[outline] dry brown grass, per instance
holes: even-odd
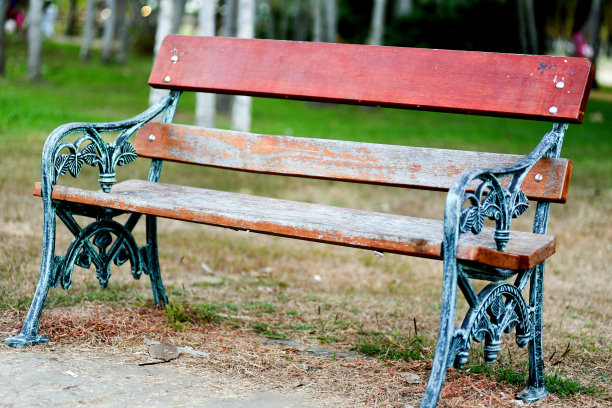
[[[93,272],[76,270],[71,290],[52,289],[39,329],[54,341],[38,349],[66,353],[84,349],[93,354],[122,353],[141,360],[146,348],[144,338],[163,339],[210,353],[207,360],[186,355],[170,363],[178,367],[205,367],[246,381],[253,390],[275,390],[290,393],[298,389],[324,406],[401,407],[418,403],[427,379],[429,360],[409,361],[382,360],[357,354],[355,359],[327,358],[307,353],[307,344],[346,353],[356,353],[354,345],[367,336],[380,332],[394,342],[393,334],[415,335],[414,321],[424,339],[435,339],[441,290],[441,262],[390,255],[379,257],[371,252],[225,230],[164,220],[160,222],[161,261],[165,286],[170,299],[192,311],[204,303],[214,307],[211,313],[218,321],[196,319],[176,331],[168,326],[165,312],[145,302],[151,297],[147,277],[133,282],[126,266],[112,272],[110,298],[96,290]],[[553,207],[550,232],[558,237],[558,253],[547,263],[544,338],[548,374],[558,372],[585,385],[608,391],[612,374],[610,310],[612,230],[612,190],[597,192],[574,190],[567,205]],[[37,277],[40,246],[40,202],[20,191],[5,197],[0,232],[0,293],[3,299],[21,300],[16,309],[0,309],[0,335],[4,338],[18,329],[25,310],[23,302],[31,297]],[[329,203],[358,202],[361,207],[435,216],[442,213],[440,194],[398,195],[398,190],[351,186],[335,191],[330,184],[298,186],[286,186],[285,195]],[[453,370],[449,373],[442,394],[441,407],[478,406],[516,407],[516,387],[487,377]],[[552,395],[533,407],[575,407],[612,405],[609,390],[605,395],[562,397]],[[502,365],[519,368],[527,357],[507,335],[509,351],[502,352]],[[264,327],[270,328],[268,334],[285,336],[299,345],[267,344]],[[58,248],[66,248],[71,238],[60,225]],[[415,384],[408,372],[417,375],[421,382]],[[478,363],[478,347],[474,347],[474,362]],[[91,301],[84,297],[94,291]],[[467,306],[460,304],[461,316]]]

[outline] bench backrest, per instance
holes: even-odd
[[[150,86],[161,88],[294,99],[488,115],[578,123],[582,121],[595,70],[588,59],[579,58],[391,47],[344,44],[241,39],[217,37],[195,37],[170,35],[166,37],[158,53],[149,81]]]
[[[403,108],[581,123],[594,73],[593,67],[588,59],[576,58],[337,44],[207,37],[167,36],[160,49],[149,80],[150,86],[178,90],[196,91]],[[521,156],[345,142],[266,135],[151,123],[139,130],[135,145],[139,156],[248,171],[321,178],[438,190],[446,190],[461,171],[474,167],[501,167],[517,162]],[[532,170],[521,187],[530,199],[565,202],[571,173],[571,162],[565,159],[543,159]]]
[[[448,190],[457,175],[464,170],[475,167],[486,168],[504,167],[517,162],[524,156],[489,153],[426,148],[295,137],[253,134],[249,133],[154,122],[146,125],[137,132],[135,146],[139,156],[158,159],[254,172],[298,176],[435,190]],[[572,166],[570,160],[544,158],[533,167],[521,187],[530,199],[562,202],[566,200]]]

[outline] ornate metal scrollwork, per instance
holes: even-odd
[[[43,152],[42,165],[43,187],[50,191],[51,186],[55,184],[59,176],[69,173],[74,177],[78,176],[84,164],[99,168],[99,182],[104,192],[109,192],[112,186],[116,182],[115,168],[129,163],[137,159],[137,153],[133,146],[127,141],[139,128],[163,111],[165,121],[169,121],[173,116],[180,95],[180,91],[174,91],[168,96],[163,98],[157,103],[141,114],[133,118],[124,121],[111,123],[75,123],[63,125],[53,131],[47,140]],[[113,143],[105,143],[100,134],[109,132],[121,132]],[[73,142],[63,140],[69,135],[79,133],[83,135]]]
[[[494,363],[501,348],[501,335],[516,329],[516,342],[521,347],[525,347],[533,335],[533,310],[526,303],[519,288],[514,285],[505,283],[490,283],[478,296],[478,303],[470,308],[465,318],[461,329],[457,329],[454,337],[449,356],[449,365],[453,364],[459,368],[463,367],[467,361],[472,340],[479,342],[485,342],[484,349],[484,358],[487,363]]]
[[[89,268],[93,262],[97,272],[96,276],[103,288],[107,287],[110,276],[110,264],[122,265],[129,260],[131,264],[131,273],[135,279],[139,279],[145,268],[144,250],[138,247],[130,231],[118,222],[111,220],[97,220],[88,225],[79,232],[69,247],[65,256],[55,256],[54,261],[55,268],[50,287],[55,287],[59,284],[65,289],[69,288],[72,282],[72,274],[75,264],[84,268]]]
[[[94,167],[98,167],[100,171],[99,180],[102,188],[105,192],[109,192],[112,186],[116,182],[115,171],[115,167],[125,165],[137,159],[137,153],[133,146],[128,142],[124,142],[120,145],[112,143],[104,143],[98,132],[92,128],[88,128],[86,134],[78,139],[73,143],[65,142],[61,144],[57,150],[68,149],[70,153],[66,154],[57,154],[54,161],[55,171],[55,178],[60,175],[64,175],[68,172],[74,177],[78,177],[84,163]]]
[[[521,189],[513,192],[503,188],[496,177],[491,173],[485,173],[478,178],[482,181],[473,193],[468,192],[464,196],[464,202],[469,201],[471,206],[462,209],[460,217],[459,228],[460,233],[465,233],[470,231],[476,234],[480,234],[484,225],[484,221],[485,217],[495,221],[496,227],[494,237],[498,250],[503,251],[509,239],[510,227],[510,219],[519,217],[529,208],[529,201]]]

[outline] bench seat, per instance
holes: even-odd
[[[53,199],[112,209],[153,215],[161,217],[263,233],[387,252],[438,259],[442,258],[443,225],[442,221],[344,208],[229,192],[136,180],[128,180],[115,185],[109,193],[56,185],[53,191]],[[553,254],[555,250],[555,237],[517,231],[513,231],[505,252],[496,251],[492,228],[485,228],[480,235],[466,234],[461,236],[457,258],[463,261],[470,261],[498,268],[517,270],[525,270],[533,267]],[[40,196],[40,183],[36,183],[34,193]]]

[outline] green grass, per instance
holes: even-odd
[[[602,397],[605,393],[604,389],[591,385],[583,385],[578,381],[564,376],[557,370],[553,375],[545,375],[546,387],[548,391],[561,397],[571,397],[579,394],[594,397]],[[524,386],[527,378],[527,369],[514,367],[503,364],[490,365],[483,363],[469,366],[464,369],[473,374],[483,374],[500,382],[504,382],[519,387]]]
[[[27,144],[28,149],[41,149],[40,143],[51,130],[63,123],[77,121],[113,121],[128,118],[146,109],[149,89],[146,83],[151,65],[151,57],[132,56],[127,65],[101,65],[95,55],[90,63],[79,62],[77,46],[49,42],[44,45],[43,81],[36,83],[28,82],[25,78],[26,66],[25,43],[12,41],[8,43],[7,74],[0,82],[2,89],[0,96],[0,147],[15,149],[21,154]],[[290,134],[308,137],[335,138],[370,142],[523,153],[529,152],[550,126],[539,122],[424,112],[325,105],[304,102],[255,99],[253,106],[253,132],[278,134]],[[612,142],[608,121],[612,120],[612,102],[592,99],[589,104],[584,125],[570,126],[563,153],[575,162],[574,185],[589,189],[612,188]],[[185,123],[193,123],[194,99],[193,94],[184,94],[176,119]],[[592,113],[598,113],[604,119],[598,123],[589,119]],[[227,124],[227,119],[220,117],[218,123]]]
[[[432,342],[420,335],[407,336],[395,331],[389,332],[373,332],[365,334],[360,338],[354,346],[354,349],[364,355],[373,356],[383,359],[410,361],[431,358]]]

